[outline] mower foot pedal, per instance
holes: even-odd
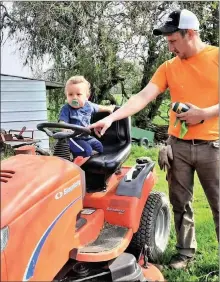
[[[103,228],[100,234],[97,239],[93,242],[89,244],[84,247],[79,249],[80,254],[85,253],[97,253],[106,252],[111,250],[120,245],[127,233],[129,229],[124,227],[112,225],[108,223],[105,223]]]

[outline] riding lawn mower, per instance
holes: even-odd
[[[13,156],[2,162],[1,169],[1,281],[127,281],[164,281],[163,275],[153,263],[159,261],[166,248],[168,243],[170,228],[170,214],[168,201],[163,193],[152,191],[156,179],[154,163],[150,158],[139,158],[133,167],[123,166],[131,151],[130,119],[127,118],[114,122],[101,139],[104,149],[104,153],[94,155],[80,166],[75,163],[70,154],[68,143],[69,138],[91,134],[89,129],[68,124],[52,123],[44,123],[38,124],[37,128],[56,140],[53,156],[47,156],[20,154]],[[93,118],[93,122],[102,118],[105,113],[96,113]],[[70,128],[72,132],[61,130]]]

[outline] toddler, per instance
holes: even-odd
[[[82,76],[74,76],[69,78],[65,86],[65,94],[67,99],[67,103],[62,108],[60,112],[59,118],[59,122],[68,123],[85,127],[89,127],[92,114],[98,112],[107,112],[111,113],[114,111],[115,105],[106,106],[102,105],[98,105],[88,101],[90,94],[90,83]],[[70,149],[74,156],[90,157],[94,153],[103,153],[103,146],[101,142],[95,138],[91,136],[80,136],[80,137],[69,138],[69,143]]]

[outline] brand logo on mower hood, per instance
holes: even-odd
[[[126,211],[124,210],[115,208],[109,207],[107,207],[107,211],[116,212],[120,214],[122,214]]]
[[[55,194],[55,199],[57,200],[69,193],[73,191],[75,188],[81,184],[81,182],[79,179],[78,181],[74,183],[74,184],[67,188],[63,189],[63,191],[60,191]]]

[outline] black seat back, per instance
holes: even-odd
[[[123,163],[128,157],[130,153],[131,147],[131,140],[130,129],[131,127],[130,118],[126,118],[112,123],[111,127],[107,129],[104,135],[100,138],[94,135],[103,144],[104,150],[102,154],[98,154],[93,156],[84,163],[81,168],[85,171],[86,177],[86,186],[87,192],[97,192],[105,189],[107,180],[115,171],[119,169]],[[96,113],[92,118],[91,123],[95,122],[102,119],[108,115],[108,113],[100,112],[102,113]],[[115,108],[118,109],[119,107]]]
[[[112,123],[111,127],[107,129],[107,130],[104,135],[100,138],[95,135],[96,138],[101,141],[102,145],[103,143],[104,150],[103,154],[111,152],[116,152],[118,151],[125,146],[131,143],[131,137],[130,133],[131,131],[131,125],[130,118],[126,118]],[[105,117],[109,115],[109,113],[105,112],[98,112],[100,113],[95,113],[92,117],[91,123],[93,123],[104,118]],[[117,106],[115,110],[116,110],[120,107]]]

